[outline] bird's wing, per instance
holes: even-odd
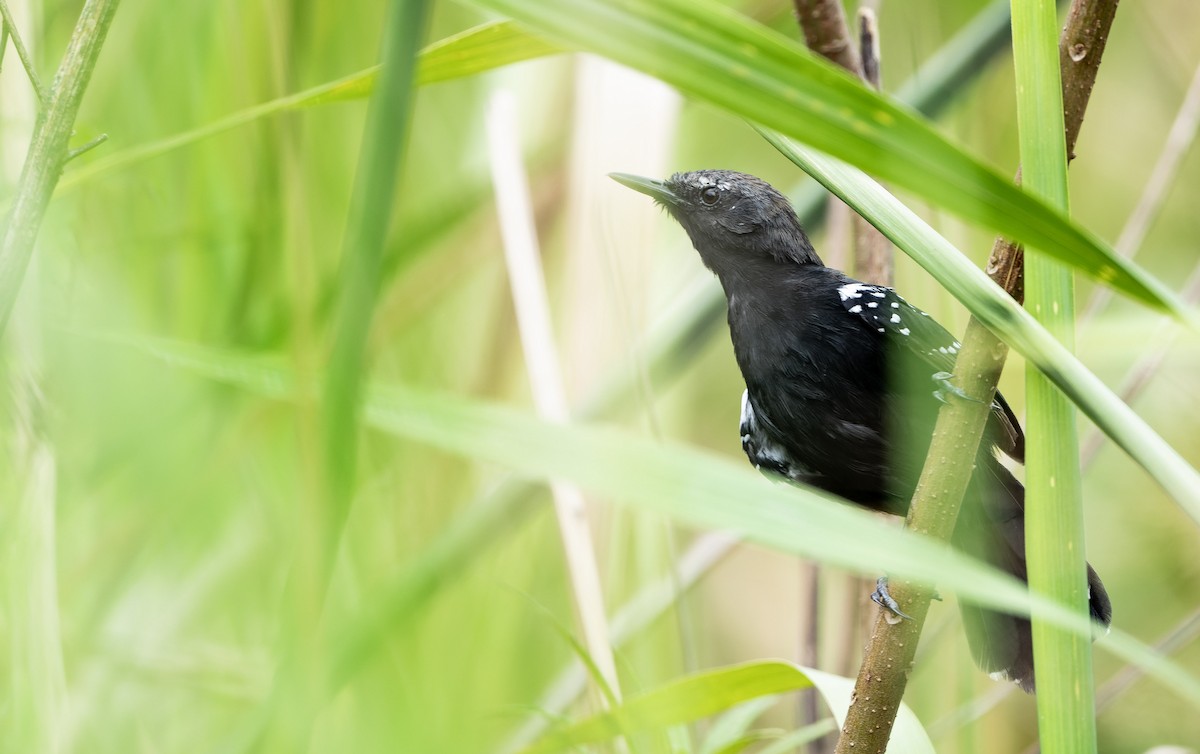
[[[908,303],[891,288],[851,281],[837,288],[844,309],[860,318],[869,328],[905,347],[937,372],[952,373],[961,344],[928,314]],[[1003,452],[1019,462],[1024,462],[1024,435],[1016,416],[1001,394],[997,393],[993,405],[994,440]]]
[[[867,325],[882,335],[892,337],[938,371],[952,372],[961,344],[929,315],[908,303],[891,288],[856,282],[851,282],[839,287],[838,291],[843,307],[850,313],[856,315]]]

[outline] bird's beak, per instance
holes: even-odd
[[[610,173],[609,177],[627,187],[644,194],[669,207],[674,207],[680,205],[680,198],[665,182],[625,173]]]

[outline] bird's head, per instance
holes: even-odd
[[[628,187],[652,197],[682,225],[706,264],[724,280],[727,274],[766,264],[821,264],[788,200],[768,183],[752,175],[726,170],[701,170],[674,174],[666,182],[617,172],[609,176]]]

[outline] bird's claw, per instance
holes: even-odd
[[[912,620],[912,617],[901,611],[898,604],[888,591],[888,578],[885,576],[880,576],[877,581],[875,590],[870,595],[871,600],[885,609],[898,620],[888,622],[899,622],[899,619],[905,619]]]
[[[982,403],[982,401],[971,396],[959,387],[950,382],[953,376],[950,372],[940,371],[932,374],[932,379],[939,387],[932,393],[936,399],[944,404],[949,403],[948,395],[952,395],[965,400],[976,403]]]

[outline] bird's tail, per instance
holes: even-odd
[[[992,564],[1026,582],[1024,515],[1024,488],[999,462],[990,456],[980,461],[955,531],[955,543],[960,549],[983,558]],[[1035,687],[1031,630],[1029,619],[980,607],[960,599],[961,612],[972,655],[980,668],[996,677],[1012,680],[1025,691],[1032,693]],[[1108,625],[1111,620],[1111,604],[1101,580],[1089,564],[1088,568],[1089,604],[1092,617]]]

